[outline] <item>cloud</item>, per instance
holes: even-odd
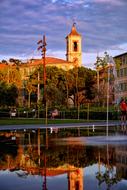
[[[126,21],[127,13],[126,9],[127,5],[127,1],[125,0],[70,0],[29,0],[20,0],[17,4],[17,0],[1,0],[0,5],[0,27],[1,25],[0,36],[1,36],[0,41],[1,47],[0,52],[1,56],[6,54],[5,52],[9,55],[31,54],[37,47],[37,43],[38,39],[42,38],[44,33],[46,35],[47,43],[47,50],[51,55],[55,56],[63,56],[65,59],[66,47],[66,42],[65,38],[70,32],[73,22],[75,21],[78,32],[82,35],[82,47],[83,51],[89,55],[98,52],[102,52],[106,50],[110,50],[114,47],[119,47],[123,44],[127,44],[127,28]]]
[[[123,0],[92,0],[96,3],[103,3],[112,5],[119,6],[124,5],[124,4]]]

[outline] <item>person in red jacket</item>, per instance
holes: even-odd
[[[125,126],[126,122],[127,109],[127,105],[126,102],[124,98],[123,97],[120,103],[121,119],[122,124],[124,124]]]

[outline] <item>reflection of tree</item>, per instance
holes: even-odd
[[[114,174],[114,169],[112,168],[110,169],[106,169],[104,173],[102,172],[97,172],[96,178],[98,179],[99,183],[98,184],[99,186],[103,183],[105,182],[107,186],[107,190],[111,190],[110,189],[113,185],[118,183],[121,179],[118,177],[117,176],[115,172]]]
[[[107,152],[106,157],[107,161],[106,162],[105,171],[102,172],[101,169],[100,155],[100,151],[99,150],[98,160],[98,164],[99,170],[96,174],[96,178],[98,179],[98,185],[101,186],[101,184],[105,183],[107,187],[107,190],[111,190],[110,189],[113,185],[118,183],[121,179],[117,176],[115,169],[112,165],[109,164],[109,148],[107,143],[106,152],[107,150],[106,154]]]
[[[47,155],[47,167],[56,167],[61,166],[67,163],[71,165],[74,165],[76,167],[85,167],[86,165],[87,160],[86,151],[83,146],[79,147],[81,146],[73,146],[75,147],[67,146],[60,146],[57,148],[58,147],[54,147],[52,150],[52,146],[51,148],[50,146],[46,153]],[[69,152],[65,151],[69,148]]]
[[[119,176],[118,178],[117,176],[114,172],[114,169],[113,168],[108,170],[106,169],[104,173],[101,172],[101,173],[98,172],[96,176],[97,180],[98,178],[99,184],[98,182],[99,186],[104,182],[105,182],[107,186],[107,190],[110,190],[111,186],[113,186],[113,185],[118,183],[120,180]]]
[[[24,171],[20,170],[22,171],[16,171],[17,176],[23,178],[27,178],[28,174],[28,172]]]

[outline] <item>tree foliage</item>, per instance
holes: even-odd
[[[17,87],[13,84],[12,85],[8,85],[4,82],[1,82],[0,85],[0,103],[1,107],[4,106],[2,107],[9,106],[15,106],[17,105],[18,91]]]
[[[64,107],[68,108],[68,101],[70,98],[74,106],[80,105],[84,104],[86,98],[88,98],[88,93],[90,97],[89,96],[90,101],[94,96],[94,87],[95,75],[95,71],[88,69],[84,67],[76,67],[70,70],[66,71],[57,67],[52,67],[48,66],[50,67],[46,67],[46,94],[48,105],[51,107]],[[0,72],[0,77],[1,81],[11,86],[11,85],[15,84],[15,85],[19,91],[25,91],[29,97],[29,99],[27,95],[25,100],[30,102],[28,104],[29,108],[32,100],[32,94],[35,94],[36,99],[36,105],[37,103],[37,97],[38,87],[39,85],[41,100],[43,100],[44,90],[43,71],[43,67],[39,67],[34,70],[33,73],[28,76],[24,79],[22,79],[21,76],[20,69],[19,64],[20,66],[20,60],[11,59],[8,61],[14,64],[12,65],[6,65],[5,69],[1,71]],[[24,80],[26,81],[25,87],[23,84]],[[85,93],[83,92],[86,91]]]

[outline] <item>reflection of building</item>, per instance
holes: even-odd
[[[9,142],[9,144],[14,143],[15,147],[16,155],[14,156],[10,154],[8,154],[8,149],[6,154],[2,155],[3,157],[4,162],[0,162],[0,169],[2,170],[6,170],[15,171],[17,175],[21,177],[29,175],[29,174],[34,175],[41,175],[44,179],[44,184],[43,190],[47,190],[46,186],[48,185],[46,179],[48,177],[56,177],[60,175],[64,174],[67,176],[68,190],[83,190],[83,169],[75,166],[70,163],[68,164],[66,161],[60,165],[58,162],[56,168],[53,164],[55,163],[51,163],[49,167],[47,163],[47,162],[50,156],[52,156],[52,152],[49,156],[50,150],[47,156],[45,148],[44,146],[40,151],[40,143],[44,144],[40,140],[40,131],[39,129],[37,133],[34,131],[33,135],[31,132],[21,133],[14,132],[12,133],[3,132],[1,136],[5,136],[5,141]],[[37,160],[40,159],[39,161]]]
[[[127,146],[126,145],[124,146],[120,146],[116,148],[116,169],[117,175],[125,179],[127,179]]]
[[[83,169],[80,168],[76,170],[72,172],[70,172],[68,174],[68,190],[83,190]]]

